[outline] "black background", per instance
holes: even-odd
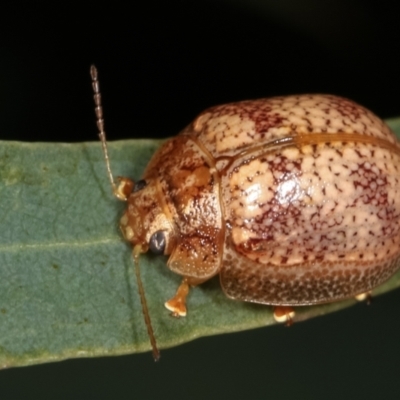
[[[10,140],[66,142],[97,140],[88,67],[94,62],[98,67],[103,95],[107,133],[110,140],[125,138],[164,137],[175,135],[203,109],[214,104],[259,97],[310,92],[334,93],[354,99],[384,118],[400,115],[398,50],[400,37],[396,12],[383,1],[320,1],[316,0],[294,1],[220,0],[210,1],[148,0],[145,5],[137,2],[124,6],[117,2],[87,2],[77,5],[59,2],[12,6],[3,3],[0,18],[0,138]],[[296,325],[287,330],[281,326],[201,339],[163,352],[161,361],[154,365],[150,353],[120,357],[78,360],[0,371],[0,399],[40,398],[45,399],[135,398],[214,399],[226,398],[311,399],[398,399],[400,395],[399,379],[400,371],[399,320],[400,293],[395,292],[375,299],[371,307],[361,304],[342,312]]]

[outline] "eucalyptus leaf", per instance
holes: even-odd
[[[125,206],[113,197],[107,176],[100,144],[96,142],[75,144],[0,142],[0,368],[56,361],[68,358],[126,354],[151,350],[143,318],[134,272],[130,246],[123,241],[117,224]],[[143,255],[140,260],[142,278],[154,330],[160,349],[167,348],[204,336],[237,331],[274,324],[272,308],[227,299],[220,288],[217,278],[191,290],[188,300],[188,317],[173,319],[163,305],[174,293],[181,279],[166,268],[166,258]],[[109,143],[110,157],[114,174],[138,179],[154,151],[162,142],[158,140],[130,140]],[[355,304],[353,300],[318,306],[297,308],[296,322],[327,313]],[[400,272],[374,292],[374,296],[400,286]],[[387,121],[400,137],[400,119]]]

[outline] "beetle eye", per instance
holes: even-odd
[[[144,179],[140,180],[136,182],[135,183],[133,188],[133,192],[137,192],[144,188],[147,184],[147,183]]]
[[[163,254],[165,249],[166,243],[165,232],[163,231],[157,231],[151,236],[149,244],[149,248],[153,254],[160,255],[158,254]]]

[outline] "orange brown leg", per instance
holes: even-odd
[[[277,306],[275,307],[274,308],[274,317],[275,321],[280,323],[284,323],[288,326],[292,325],[294,316],[295,316],[295,312],[292,307],[284,306]]]
[[[172,316],[177,317],[185,317],[187,313],[186,303],[186,299],[189,292],[190,286],[195,286],[205,281],[203,280],[199,280],[191,278],[184,277],[174,296],[169,300],[165,303],[165,307],[170,311]]]
[[[371,302],[372,296],[372,292],[370,291],[362,293],[361,293],[356,296],[355,297],[356,300],[361,302],[362,301],[366,301],[367,304],[370,304]]]

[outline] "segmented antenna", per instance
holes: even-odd
[[[99,137],[102,144],[103,151],[109,178],[114,195],[121,200],[126,201],[134,183],[129,178],[120,178],[119,187],[116,186],[111,170],[106,138],[101,100],[101,96],[99,87],[98,74],[96,67],[93,64],[90,69],[94,94],[96,121],[99,133]],[[139,255],[143,252],[141,244],[136,244],[133,250],[133,254],[135,265],[135,271],[142,308],[142,310],[148,334],[152,348],[153,356],[155,361],[159,360],[160,356],[153,330],[142,283],[140,275],[139,260]]]
[[[98,129],[99,133],[99,137],[101,142],[107,169],[108,175],[113,192],[116,197],[121,198],[118,194],[117,187],[114,181],[113,175],[112,175],[109,157],[105,131],[104,126],[103,111],[101,101],[101,96],[98,78],[98,72],[96,67],[93,64],[90,69],[90,72],[92,80],[92,84],[94,95],[96,122]]]
[[[150,341],[152,348],[153,357],[155,361],[158,361],[160,357],[160,353],[158,349],[149,314],[146,300],[140,275],[139,260],[139,256],[141,252],[141,245],[136,245],[133,250],[133,254],[135,265],[135,271],[138,287],[140,298],[141,300],[142,310]]]

